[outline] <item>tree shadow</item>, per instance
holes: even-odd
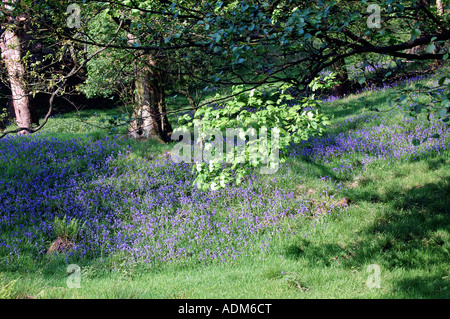
[[[297,259],[301,256],[311,267],[323,266],[328,267],[338,261],[342,267],[349,270],[355,267],[363,267],[370,263],[380,263],[383,272],[396,272],[390,281],[394,290],[385,296],[392,299],[392,293],[398,298],[448,298],[450,293],[449,269],[448,265],[450,242],[450,177],[446,176],[437,182],[425,184],[408,189],[394,188],[389,190],[387,195],[382,195],[370,190],[358,189],[349,190],[350,198],[357,202],[376,203],[383,205],[386,210],[381,217],[377,218],[369,225],[361,230],[356,239],[346,245],[339,243],[323,243],[319,245],[306,239],[301,239],[297,244],[286,247],[286,258]],[[432,168],[435,162],[442,166],[441,161],[437,160],[430,164]],[[414,274],[430,271],[427,276]]]
[[[334,170],[330,167],[314,160],[306,156],[301,156],[289,161],[289,168],[293,176],[301,176],[306,179],[318,179],[322,177],[326,177],[330,178],[333,182],[347,182],[352,179],[349,175],[345,174],[346,175],[339,174]]]
[[[359,98],[347,99],[345,98],[341,101],[337,101],[337,107],[323,107],[322,112],[326,115],[331,116],[333,115],[335,119],[345,118],[352,115],[357,114],[361,111],[365,109],[370,110],[370,106],[375,105],[383,105],[386,101],[386,97],[382,95],[376,95],[362,96]]]
[[[409,278],[398,280],[395,285],[395,296],[398,298],[426,298],[428,297],[433,298],[446,299],[450,298],[450,280],[444,278],[440,275],[431,275],[426,277],[420,276],[422,277],[417,276]]]
[[[443,158],[437,158],[435,159],[430,159],[427,161],[427,165],[429,170],[436,170],[440,168],[447,163],[446,162]]]
[[[312,267],[316,267],[320,266],[325,267],[329,267],[341,258],[346,258],[349,253],[345,248],[337,244],[330,244],[330,243],[318,245],[314,245],[312,242],[305,239],[301,239],[298,243],[287,246],[283,254],[287,259],[296,260],[301,257],[308,261],[309,265]]]
[[[352,258],[351,263],[363,264],[366,260],[383,260],[385,268],[393,270],[399,268],[408,270],[432,268],[441,273],[430,275],[429,279],[417,277],[399,280],[394,283],[395,288],[402,292],[404,297],[442,297],[443,290],[435,287],[449,287],[449,281],[442,278],[448,275],[445,265],[449,257],[448,249],[449,245],[450,209],[450,177],[446,177],[435,183],[429,183],[409,189],[390,189],[387,196],[378,199],[391,207],[384,218],[379,219],[364,230],[364,239],[358,243],[359,247]],[[367,193],[359,193],[367,200]],[[435,269],[443,266],[442,271]]]

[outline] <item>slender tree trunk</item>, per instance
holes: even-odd
[[[170,137],[172,133],[173,129],[168,120],[167,116],[167,112],[165,102],[165,90],[163,85],[164,81],[162,73],[159,71],[155,72],[151,72],[151,76],[150,80],[149,85],[150,92],[153,98],[154,113],[158,126],[159,134],[162,140],[166,141],[170,141]]]
[[[7,70],[10,85],[12,101],[16,118],[16,122],[19,127],[31,128],[32,124],[38,124],[38,120],[37,113],[32,106],[30,98],[27,92],[24,76],[25,70],[21,60],[22,56],[22,40],[16,28],[11,28],[13,21],[12,17],[6,17],[7,22],[2,26],[5,30],[0,37],[0,45],[1,55]],[[11,1],[6,0],[2,0],[5,5],[5,9],[10,9],[10,7],[7,3],[11,3]],[[20,23],[24,23],[25,19],[24,17],[16,17],[16,21]],[[18,134],[24,134],[28,133],[25,129]]]
[[[32,123],[37,122],[33,118],[33,113],[30,107],[30,100],[27,93],[24,78],[24,69],[21,60],[20,38],[12,31],[7,30],[2,35],[0,41],[0,47],[2,55],[8,74],[10,84],[11,92],[17,125],[20,127],[31,128]],[[20,133],[24,134],[28,132],[25,130]]]
[[[444,14],[444,4],[442,0],[436,0],[436,6],[438,10],[440,16],[442,17]]]
[[[443,22],[444,9],[444,5],[442,0],[436,0],[436,5],[440,21]],[[443,61],[441,60],[435,60],[433,67],[436,68],[437,68],[441,65]],[[436,43],[435,49],[433,53],[436,54],[440,52],[441,46]]]

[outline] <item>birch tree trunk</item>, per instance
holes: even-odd
[[[28,95],[24,78],[24,74],[25,70],[21,60],[22,56],[22,42],[11,21],[14,20],[10,17],[7,17],[7,23],[3,25],[4,31],[0,37],[0,45],[1,55],[8,73],[8,77],[10,84],[12,101],[16,118],[16,122],[19,127],[30,128],[34,123],[38,124],[38,120],[36,115],[31,106],[30,99]],[[18,133],[21,134],[27,134],[26,129]],[[2,0],[3,3],[8,3],[8,0]],[[8,5],[4,5],[6,9],[10,9]],[[19,19],[15,19],[23,22],[24,18]]]

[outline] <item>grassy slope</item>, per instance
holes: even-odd
[[[448,152],[439,158],[429,158],[406,163],[387,166],[375,165],[364,171],[355,171],[351,176],[341,180],[348,188],[335,192],[337,196],[350,198],[351,205],[344,215],[327,218],[327,227],[313,227],[307,223],[298,223],[289,225],[298,235],[273,241],[270,252],[241,258],[232,263],[184,266],[180,264],[172,264],[162,267],[147,269],[141,267],[131,268],[120,267],[118,272],[112,273],[107,265],[82,265],[81,289],[66,289],[65,264],[48,264],[19,265],[16,272],[4,273],[10,277],[21,276],[12,288],[11,297],[78,298],[446,298],[450,297],[449,265],[450,233],[450,197],[450,156]],[[291,189],[316,196],[324,189],[333,189],[333,182],[320,180],[319,176],[330,175],[330,167],[296,159],[289,161],[292,174],[282,174],[278,182]],[[349,115],[363,114],[362,102],[352,96],[329,104],[329,112],[334,114],[334,124],[342,121]],[[74,127],[69,134],[65,133],[68,123],[66,119],[53,119],[44,135],[60,130],[62,138],[83,137],[87,128],[68,120]],[[166,147],[149,142],[127,142],[132,144],[135,158],[152,152],[165,151]],[[371,289],[365,284],[369,276],[368,266],[372,264],[379,264],[381,272],[381,289]],[[368,93],[365,99],[367,103],[383,106],[386,92]],[[89,134],[100,138],[103,134],[91,128]]]

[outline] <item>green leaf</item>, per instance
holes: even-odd
[[[412,34],[412,38],[414,39],[420,36],[422,32],[418,29],[413,29]]]
[[[415,137],[412,141],[412,144],[415,146],[419,146],[420,145],[420,141],[416,138]]]
[[[402,95],[399,97],[399,101],[402,102],[408,98],[408,96],[406,95]]]
[[[423,106],[421,105],[415,105],[414,107],[414,111],[416,114],[420,114],[422,110]]]
[[[447,113],[447,109],[445,108],[443,108],[441,109],[436,113],[439,115],[440,119],[441,118],[445,117]]]
[[[428,53],[432,53],[434,52],[436,48],[434,44],[432,43],[430,43],[427,47],[426,52]]]

